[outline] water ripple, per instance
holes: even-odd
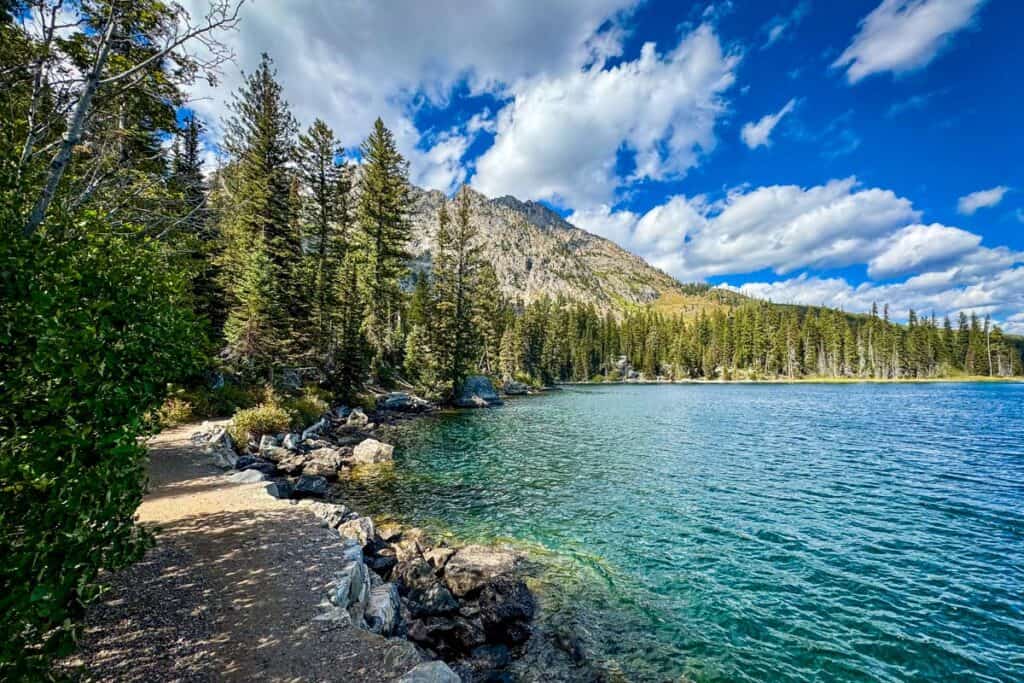
[[[591,651],[626,680],[845,681],[1021,681],[1024,675],[1024,385],[945,384],[941,385],[647,386],[579,387],[485,412],[449,414],[416,423],[397,432],[396,468],[389,475],[352,483],[348,494],[370,510],[449,530],[468,540],[509,539],[534,548],[545,569],[540,581],[544,620],[575,622]]]

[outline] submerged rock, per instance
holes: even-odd
[[[351,461],[354,465],[369,464],[375,464],[392,460],[394,447],[390,445],[371,438],[372,439],[366,439],[357,445],[353,450]]]
[[[529,638],[530,632],[528,624],[533,618],[535,611],[535,600],[524,581],[500,578],[483,586],[478,601],[481,621],[489,642],[517,644],[524,642]]]
[[[457,407],[468,408],[486,407],[502,404],[502,400],[498,395],[490,379],[480,375],[467,378],[459,390],[454,402]]]

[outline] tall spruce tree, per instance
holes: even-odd
[[[307,257],[310,280],[308,296],[310,317],[308,324],[312,330],[313,353],[318,362],[323,363],[331,355],[334,342],[334,324],[337,319],[337,289],[334,280],[338,274],[348,247],[351,218],[350,196],[351,172],[344,160],[342,148],[331,129],[318,118],[298,140],[298,173],[302,184],[301,203],[305,239],[309,253]]]
[[[378,117],[370,135],[360,147],[363,161],[356,205],[359,246],[363,264],[366,293],[365,331],[373,353],[373,370],[379,377],[386,366],[395,362],[399,349],[399,318],[401,302],[400,280],[406,271],[408,258],[407,245],[411,235],[408,214],[409,195],[408,164],[398,151],[393,135]]]
[[[366,344],[362,329],[364,306],[359,279],[359,269],[358,256],[350,250],[342,259],[335,281],[336,291],[334,296],[336,301],[335,340],[332,359],[328,366],[328,377],[339,397],[348,400],[354,399],[364,385],[368,368],[368,359],[366,355]]]
[[[195,312],[208,321],[213,338],[220,338],[225,318],[222,292],[219,282],[216,260],[219,244],[207,200],[208,189],[203,170],[200,141],[203,125],[191,114],[180,128],[175,142],[170,183],[171,189],[179,195],[181,204],[180,227],[175,230],[178,243],[185,245],[190,255],[190,271]]]
[[[228,310],[225,332],[228,357],[243,360],[245,365],[265,367],[272,374],[274,365],[294,355],[293,320],[297,300],[295,270],[301,259],[302,249],[293,214],[292,175],[290,164],[294,156],[295,121],[285,101],[269,56],[264,54],[258,69],[246,78],[232,105],[233,114],[226,124],[225,147],[233,159],[224,174],[224,191],[227,196],[222,204],[221,231],[225,239],[225,248],[220,260]],[[267,334],[275,340],[273,344],[253,343],[237,336],[244,329],[249,334]],[[268,321],[258,325],[248,319],[258,309]],[[248,271],[255,267],[265,268],[267,272],[258,276]],[[252,296],[266,297],[256,307],[248,299]],[[250,286],[257,281],[263,283],[258,288]],[[253,251],[264,252],[254,256]]]
[[[478,310],[479,280],[483,266],[477,230],[471,219],[471,198],[468,188],[464,186],[455,198],[455,218],[451,221],[444,203],[439,210],[435,253],[433,257],[433,276],[435,295],[434,318],[435,342],[439,379],[454,395],[474,366],[479,346]]]

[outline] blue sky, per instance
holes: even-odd
[[[1009,330],[1024,333],[1024,118],[1019,31],[1024,21],[1024,4],[1011,0],[772,0],[687,3],[652,0],[561,0],[557,2],[315,2],[247,4],[240,29],[229,38],[241,69],[251,69],[262,51],[270,52],[301,123],[324,117],[348,146],[356,147],[378,114],[395,131],[416,183],[452,192],[463,181],[491,196],[510,194],[547,203],[580,227],[610,238],[684,281],[702,280],[778,301],[833,305],[857,312],[886,301],[899,316],[909,308],[940,314],[962,309],[991,314]],[[195,109],[215,126],[240,75],[230,66],[219,87],[197,87]]]

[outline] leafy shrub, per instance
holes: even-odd
[[[256,438],[266,434],[274,434],[288,431],[295,421],[292,413],[277,402],[261,404],[252,408],[237,410],[228,426],[228,432],[236,444],[246,444],[250,434]]]
[[[307,426],[317,421],[329,408],[328,402],[318,397],[309,395],[292,399],[285,402],[284,406],[289,413],[295,416],[295,420],[296,426]]]
[[[168,382],[191,373],[199,362],[192,343],[198,334],[193,317],[184,305],[186,282],[156,242],[98,234],[106,229],[93,217],[46,236],[21,237],[16,220],[0,225],[0,435],[0,627],[0,680],[43,679],[50,658],[70,653],[85,606],[99,595],[98,572],[121,567],[139,558],[151,539],[132,522],[144,490],[146,453],[139,440],[150,424],[145,416],[161,406]]]
[[[188,423],[196,417],[192,403],[182,397],[176,396],[172,396],[166,400],[159,410],[158,415],[160,426],[169,427]]]

